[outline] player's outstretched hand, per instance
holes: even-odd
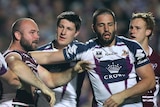
[[[44,90],[42,90],[42,91],[45,96],[49,102],[50,106],[51,107],[53,107],[56,101],[55,97],[55,93],[50,89],[48,88]]]
[[[79,73],[83,72],[84,71],[90,70],[91,69],[90,66],[91,63],[88,61],[78,61],[76,65],[74,67],[74,71],[78,72]]]
[[[114,94],[107,99],[104,103],[104,107],[119,107],[119,105],[123,103],[125,99],[124,95],[125,97],[125,95],[122,94],[124,93],[118,93]]]

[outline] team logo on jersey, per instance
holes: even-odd
[[[96,53],[95,57],[99,59],[103,57],[102,51],[96,51]]]
[[[113,64],[109,65],[107,65],[109,66],[105,68],[112,74],[113,73],[118,73],[119,71],[119,70],[123,67],[118,64],[111,63]]]
[[[123,51],[122,56],[128,56],[129,54],[129,52],[125,50],[121,50]]]

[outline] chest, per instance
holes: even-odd
[[[37,72],[37,67],[38,65],[34,59],[29,55],[25,53],[21,53],[22,59],[34,72]]]

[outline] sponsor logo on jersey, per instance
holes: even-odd
[[[104,75],[104,79],[106,80],[107,79],[114,79],[122,77],[125,77],[125,74],[119,74],[119,72],[122,67],[123,66],[121,66],[118,64],[114,64],[114,62],[112,62],[112,64],[107,66],[106,69],[111,73],[108,75]]]
[[[119,71],[119,70],[123,67],[118,64],[114,64],[114,62],[112,62],[112,64],[107,66],[106,69],[111,73],[118,73]]]

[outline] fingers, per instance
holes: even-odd
[[[118,107],[118,105],[114,100],[110,99],[109,98],[106,102],[105,100],[104,107]]]
[[[55,98],[55,94],[53,94],[52,96],[51,94],[50,101],[50,106],[53,107],[53,106],[55,103],[56,99]]]
[[[48,89],[44,91],[43,90],[43,94],[49,103],[51,107],[53,107],[54,103],[55,105],[56,99],[55,98],[55,94],[52,90]]]
[[[80,63],[79,63],[82,71],[83,70],[90,70],[91,69],[90,64],[92,64],[88,61],[80,61]]]
[[[78,72],[79,73],[80,73],[87,70],[87,71],[91,69],[91,65],[90,67],[91,63],[88,61],[82,61],[84,60],[77,62],[77,63],[74,67],[74,71]]]

